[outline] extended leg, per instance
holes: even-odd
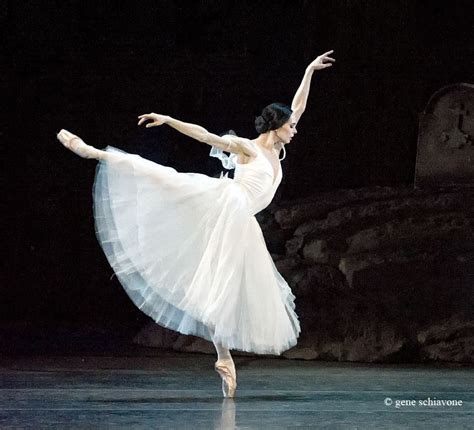
[[[64,146],[83,158],[100,160],[111,161],[119,161],[124,155],[117,153],[113,153],[101,150],[94,147],[86,144],[82,139],[70,132],[66,130],[62,129],[57,136],[58,139]]]
[[[66,130],[62,129],[57,135],[58,140],[67,148],[83,158],[94,159],[100,160],[105,158],[104,157],[107,153],[92,146],[86,144],[82,139]]]

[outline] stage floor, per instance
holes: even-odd
[[[298,428],[359,429],[448,429],[474,428],[474,373],[472,368],[460,366],[378,365],[306,361],[267,358],[235,357],[238,387],[235,399],[222,399],[220,378],[213,369],[214,357],[208,355],[165,352],[154,352],[148,356],[30,356],[0,358],[0,429],[103,429],[116,428],[139,429],[272,429]],[[442,405],[443,401],[454,401],[458,406]],[[402,400],[410,403],[401,405]]]

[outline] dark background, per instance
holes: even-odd
[[[147,129],[137,127],[137,115],[154,111],[199,124],[218,134],[231,128],[244,137],[256,137],[252,122],[266,104],[277,101],[290,104],[307,64],[321,53],[334,48],[335,67],[315,73],[307,109],[298,126],[300,132],[288,148],[287,159],[283,162],[284,176],[276,201],[308,197],[313,191],[379,185],[404,186],[414,183],[418,117],[433,92],[448,84],[473,81],[474,50],[472,1],[401,1],[336,0],[330,1],[181,1],[100,2],[68,1],[2,2],[0,7],[3,57],[1,81],[5,96],[1,111],[5,126],[1,132],[5,165],[4,251],[0,316],[3,322],[24,321],[33,324],[85,325],[116,324],[129,327],[142,324],[147,318],[130,302],[113,275],[95,238],[92,214],[92,187],[96,162],[81,159],[61,146],[54,136],[64,127],[98,148],[109,144],[181,170],[217,175],[222,171],[217,160],[208,157],[209,148],[166,127]]]

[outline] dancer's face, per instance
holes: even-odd
[[[282,140],[284,144],[288,144],[296,133],[297,133],[296,124],[296,123],[293,117],[291,117],[289,121],[279,128],[276,131],[278,138]]]

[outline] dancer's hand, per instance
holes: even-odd
[[[138,125],[142,124],[146,121],[151,120],[152,122],[146,124],[146,128],[163,125],[169,117],[165,115],[162,115],[154,113],[149,113],[151,114],[146,114],[138,116],[139,120]]]
[[[333,62],[337,61],[333,58],[328,56],[334,52],[334,50],[331,50],[319,56],[312,62],[308,65],[307,69],[314,70],[320,70],[329,67],[331,67]]]

